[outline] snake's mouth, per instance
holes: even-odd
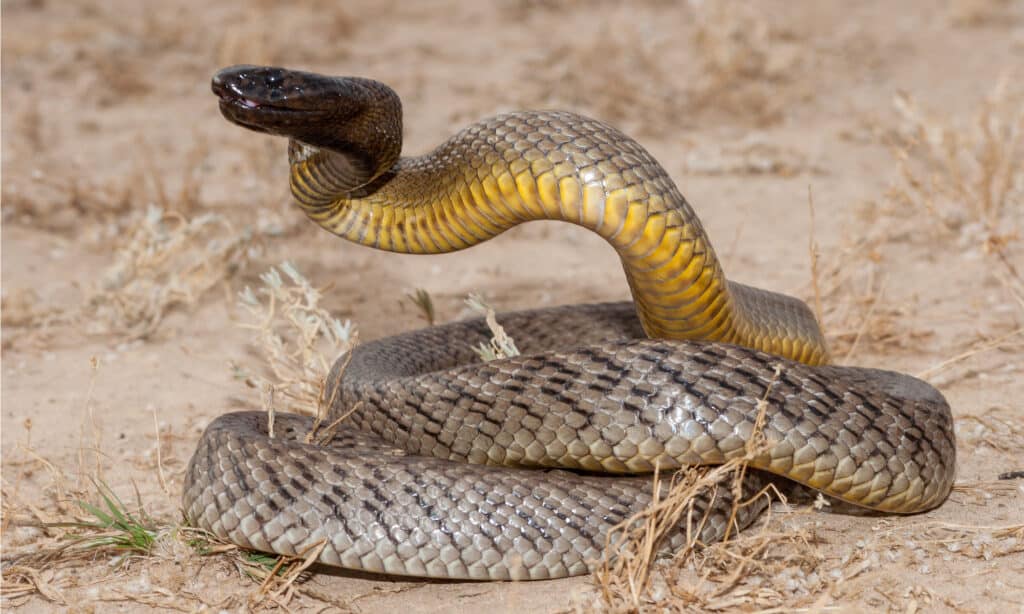
[[[279,134],[271,127],[278,122],[273,121],[274,116],[290,116],[295,115],[295,111],[262,104],[258,101],[248,98],[217,94],[220,98],[219,107],[223,116],[234,123],[255,131],[272,134]]]
[[[231,122],[255,131],[274,134],[278,133],[272,128],[276,124],[286,123],[279,121],[274,121],[275,117],[295,115],[294,111],[278,107],[268,104],[264,101],[243,95],[239,92],[215,81],[212,86],[213,92],[219,97],[219,107],[222,115]]]
[[[211,80],[211,89],[219,99],[219,106],[223,116],[234,123],[258,132],[288,136],[292,134],[295,126],[309,121],[309,116],[316,111],[304,107],[302,99],[305,94],[301,80],[295,76],[300,73],[276,68],[242,65],[226,68],[216,73]]]

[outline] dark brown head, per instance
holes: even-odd
[[[355,165],[364,168],[369,177],[375,177],[389,169],[399,157],[401,148],[401,103],[396,93],[384,84],[367,79],[352,77],[334,77],[276,67],[237,65],[220,70],[212,77],[211,88],[220,100],[220,109],[225,118],[236,124],[259,132],[288,137],[302,143],[344,155]]]

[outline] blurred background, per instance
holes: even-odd
[[[607,121],[639,140],[661,161],[701,217],[730,278],[802,297],[818,312],[837,361],[906,370],[938,385],[963,421],[964,490],[938,512],[941,522],[1008,526],[1022,502],[1020,491],[987,485],[1022,456],[1024,290],[1021,227],[1024,222],[1024,96],[1024,3],[1011,0],[734,1],[374,0],[278,2],[4,0],[2,53],[3,447],[6,498],[28,509],[61,509],[67,502],[35,459],[44,457],[80,476],[83,440],[117,487],[136,481],[155,516],[174,519],[183,470],[202,426],[230,406],[259,406],[259,394],[245,387],[254,332],[238,327],[237,292],[261,285],[260,275],[288,260],[320,291],[320,305],[370,339],[424,325],[426,314],[410,296],[417,288],[429,293],[437,322],[466,316],[466,293],[480,291],[499,310],[629,297],[616,257],[599,239],[569,225],[533,223],[459,255],[404,257],[346,244],[308,223],[289,201],[284,141],[240,129],[221,118],[208,82],[216,69],[236,63],[267,64],[384,81],[404,99],[406,154],[424,153],[475,119],[517,109],[569,109]],[[875,559],[852,550],[873,519],[825,521],[817,562],[836,572],[760,585],[761,607],[803,607],[813,603],[908,611],[927,603],[941,608],[1024,598],[1007,574],[1024,566],[1019,546],[999,551],[1004,571],[977,563],[993,553],[967,547],[934,555],[925,570],[913,547],[891,546],[874,533]],[[399,585],[412,592],[360,601],[365,612],[448,606],[559,609],[590,585],[584,578],[543,588]],[[224,572],[231,580],[190,589],[202,604],[251,590],[237,574]],[[383,590],[393,584],[318,576],[333,596]],[[146,568],[154,584],[176,594],[186,582],[158,561]],[[4,547],[35,548],[53,535],[6,531]],[[14,604],[59,609],[61,603],[29,587]],[[878,551],[897,551],[898,571],[880,575]],[[61,574],[53,588],[73,602],[76,589]],[[9,487],[8,469],[22,477]],[[969,545],[975,533],[954,536]]]

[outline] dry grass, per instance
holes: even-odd
[[[683,122],[687,115],[685,86],[676,80],[660,58],[665,50],[676,41],[668,40],[649,41],[648,45],[638,46],[629,42],[646,36],[635,24],[623,24],[619,27],[606,27],[585,39],[553,47],[542,57],[527,64],[535,87],[523,92],[517,106],[524,108],[542,107],[576,109],[589,115],[610,122],[638,135],[652,134]]]
[[[130,233],[127,241],[115,253],[114,263],[103,272],[99,281],[88,293],[80,314],[76,314],[76,319],[84,323],[86,332],[93,334],[114,334],[132,339],[147,338],[154,334],[168,313],[177,308],[191,308],[208,292],[229,278],[248,261],[253,238],[249,232],[237,232],[225,218],[216,214],[207,214],[188,219],[179,214],[152,207]]]
[[[769,514],[758,529],[748,530],[722,542],[667,559],[653,561],[646,567],[646,588],[637,594],[633,585],[608,582],[598,574],[596,590],[577,599],[575,611],[645,612],[650,611],[760,611],[767,612],[844,610],[855,603],[893,611],[912,611],[937,601],[924,584],[906,585],[894,569],[927,576],[937,567],[962,561],[992,561],[1007,557],[1008,563],[1024,551],[1024,523],[993,526],[882,518],[854,544],[831,543],[827,551],[820,546],[827,542],[814,527],[813,509],[809,507],[794,512]],[[984,491],[984,505],[996,497],[1010,500],[1020,496],[1019,487],[1001,483],[957,486],[953,497]]]
[[[893,149],[901,167],[902,183],[893,188],[890,195],[897,205],[927,221],[931,242],[954,245],[964,251],[984,254],[993,261],[996,276],[1011,299],[1024,311],[1024,278],[1015,262],[1019,262],[1022,214],[1024,206],[1024,93],[1008,73],[980,103],[971,122],[957,121],[928,110],[911,96],[901,93],[894,102],[902,121]]]
[[[137,173],[125,178],[100,183],[78,176],[48,176],[38,171],[19,181],[7,181],[3,182],[4,223],[15,222],[39,229],[61,232],[81,230],[82,222],[91,218],[114,218],[125,215],[135,201],[136,180],[141,176]]]
[[[162,563],[195,565],[195,554],[189,546],[192,531],[162,515],[154,516],[146,509],[136,488],[132,504],[127,503],[103,481],[104,452],[94,423],[88,416],[83,427],[94,433],[81,449],[77,471],[70,474],[35,450],[31,442],[31,425],[26,423],[26,441],[19,447],[17,456],[5,451],[2,524],[4,582],[1,591],[5,608],[26,604],[36,595],[58,606],[70,606],[80,601],[80,591],[86,590],[99,596],[95,601],[129,601],[178,609],[184,606],[175,590],[159,589],[139,580]],[[40,469],[49,477],[49,485],[38,491],[23,492],[23,485],[31,481],[35,489],[38,481],[32,477]],[[181,587],[186,576],[167,578]],[[116,580],[134,578],[117,586]]]
[[[652,560],[644,566],[645,587],[623,583],[621,577],[610,579],[599,571],[596,578],[599,606],[592,600],[577,605],[578,611],[587,611],[596,606],[600,611],[622,612],[665,611],[731,611],[737,608],[765,611],[774,609],[792,610],[829,600],[829,590],[838,579],[822,571],[823,556],[819,548],[819,541],[806,522],[795,522],[813,511],[809,508],[780,515],[770,511],[759,527],[733,535],[726,541],[695,547],[691,544],[672,557]],[[689,496],[677,491],[659,502],[659,511],[665,512],[667,503],[678,495],[680,504]]]
[[[479,346],[474,349],[483,361],[488,361],[518,356],[520,353],[514,341],[497,321],[495,309],[489,305],[480,294],[470,294],[466,301],[467,306],[474,311],[484,316],[487,325],[492,334],[492,338],[487,343],[481,342]]]
[[[47,336],[47,332],[57,326],[68,322],[69,318],[65,309],[41,300],[34,288],[18,288],[4,293],[0,307],[4,326],[3,335],[3,348],[7,349],[24,342],[37,343]]]
[[[85,189],[77,174],[56,191],[67,190],[69,216],[51,216],[44,197],[34,192],[26,200],[15,194],[12,215],[35,226],[63,232],[67,223],[78,235],[107,251],[113,246],[113,260],[96,279],[74,284],[84,297],[80,303],[55,304],[41,300],[34,288],[6,290],[3,299],[5,349],[23,342],[41,346],[53,335],[81,332],[92,335],[110,335],[128,340],[149,338],[157,332],[170,312],[191,310],[215,288],[233,278],[259,249],[258,239],[266,229],[259,225],[259,233],[238,230],[224,214],[201,211],[199,170],[206,155],[204,145],[200,141],[186,157],[185,170],[176,191],[170,190],[155,164],[151,150],[142,144],[144,163],[125,183],[109,182],[102,190],[95,186]],[[140,214],[135,195],[146,182],[156,203]],[[5,216],[8,212],[8,200],[5,193]]]
[[[916,304],[910,301],[904,304],[894,303],[887,293],[889,278],[883,253],[884,242],[863,239],[852,245],[827,253],[819,259],[816,255],[812,257],[813,268],[808,295],[813,296],[816,307],[821,304],[819,317],[826,334],[833,360],[841,365],[855,362],[864,352],[885,353],[917,347],[933,335],[930,330],[915,324]]]
[[[36,596],[59,606],[73,605],[80,590],[92,586],[89,600],[95,603],[131,602],[161,609],[189,611],[204,607],[243,607],[254,611],[317,603],[300,589],[320,551],[315,548],[298,557],[278,557],[241,552],[238,548],[170,518],[165,511],[177,509],[179,492],[166,486],[166,459],[157,428],[155,465],[147,468],[158,480],[167,499],[156,503],[165,513],[153,516],[145,507],[136,488],[135,504],[129,506],[102,480],[108,455],[103,452],[102,432],[94,423],[91,388],[87,400],[77,480],[70,480],[63,470],[34,450],[31,444],[31,421],[26,421],[27,441],[21,448],[23,460],[5,457],[3,504],[4,581],[2,591],[5,606],[24,605]],[[356,339],[350,324],[337,321],[318,305],[320,293],[288,263],[281,266],[287,281],[276,268],[261,276],[263,287],[255,291],[247,288],[240,294],[239,305],[250,317],[250,324],[267,374],[250,376],[245,382],[272,390],[288,402],[287,410],[314,413],[323,408],[322,390],[331,363],[323,352],[339,353],[348,350]],[[211,568],[234,569],[238,575],[260,582],[252,589],[235,590],[217,601],[209,600],[216,591],[193,591],[191,579]],[[40,494],[21,495],[21,481],[42,468],[50,476],[51,485]],[[180,483],[185,464],[176,464],[175,483]],[[119,586],[114,582],[120,578],[133,579]],[[94,564],[103,560],[110,572]],[[87,578],[80,582],[73,570]]]
[[[62,471],[26,447],[26,452],[52,470],[62,489],[70,498],[53,498],[54,505],[46,511],[18,494],[17,487],[4,489],[4,541],[2,598],[5,608],[26,605],[38,597],[56,606],[69,607],[84,603],[94,606],[128,602],[160,609],[190,612],[205,608],[245,606],[253,611],[282,607],[297,599],[309,603],[294,585],[311,561],[256,557],[199,530],[181,524],[168,515],[150,516],[137,493],[134,505],[125,504],[112,489],[96,481],[94,491],[74,489]],[[231,589],[205,587],[195,579],[213,575],[222,576],[234,569],[240,578],[273,578],[255,586],[243,584]],[[177,496],[174,500],[160,501],[155,504],[166,511],[175,508]]]
[[[882,354],[919,347],[934,337],[933,327],[922,321],[922,302],[931,297],[909,296],[899,291],[900,282],[891,271],[902,261],[913,259],[936,260],[935,266],[961,268],[972,258],[988,258],[987,273],[1002,287],[1010,305],[1017,305],[1019,314],[1024,314],[1024,280],[1015,262],[1019,260],[1021,207],[1024,195],[1024,97],[1004,79],[979,103],[971,121],[959,121],[927,110],[909,94],[897,95],[895,105],[900,119],[895,127],[875,127],[873,132],[889,146],[899,164],[900,174],[885,203],[865,202],[858,209],[857,232],[840,249],[824,254],[812,283],[824,307],[822,317],[835,360],[848,363],[864,353]],[[951,357],[920,375],[928,377],[977,353],[1009,345],[1003,334],[983,335],[983,340],[962,339]],[[959,295],[937,286],[935,296],[943,301],[960,300]],[[1004,329],[1011,338],[1019,327],[1010,321]]]
[[[794,76],[801,71],[805,55],[795,33],[773,25],[769,15],[756,4],[737,2],[693,2],[692,6],[697,27],[693,42],[696,53],[703,65],[691,92],[691,105],[701,111],[724,112],[732,117],[743,118],[760,126],[774,124],[782,118],[785,106],[793,101],[792,97],[799,88],[792,87]]]
[[[20,224],[85,243],[122,249],[106,286],[84,280],[83,291],[98,302],[80,308],[51,303],[45,290],[4,288],[4,350],[53,348],[47,335],[92,313],[95,329],[108,339],[159,337],[169,314],[192,309],[248,263],[243,234],[223,217],[204,221],[199,189],[207,160],[201,144],[188,153],[187,136],[165,141],[153,126],[154,142],[127,149],[140,162],[114,180],[107,178],[109,149],[83,146],[94,139],[109,144],[127,134],[119,115],[150,104],[155,118],[206,107],[165,106],[164,101],[188,98],[182,76],[239,61],[389,70],[395,58],[360,49],[358,7],[322,1],[296,12],[262,0],[243,10],[211,6],[211,19],[195,23],[147,10],[141,20],[99,3],[72,7],[72,16],[48,31],[12,28],[4,49],[20,61],[5,67],[6,104],[24,92],[43,100],[49,81],[71,98],[106,106],[107,115],[93,117],[84,103],[72,122],[38,102],[13,107],[12,139],[5,138],[4,223]],[[968,122],[940,116],[908,96],[899,98],[902,125],[884,132],[904,171],[891,197],[864,214],[870,225],[841,249],[824,252],[815,276],[834,353],[843,360],[910,350],[923,356],[920,375],[958,375],[973,357],[999,351],[1008,366],[1020,355],[1019,338],[1003,338],[1020,328],[1024,304],[1020,267],[1021,101],[1010,78]],[[69,547],[87,531],[49,523],[96,521],[76,503],[105,504],[89,477],[111,478],[111,444],[117,435],[85,422],[78,469],[69,471],[43,455],[29,436],[21,449],[3,449],[3,608],[38,609],[43,601],[67,610],[109,609],[121,605],[180,611],[205,610],[355,608],[354,603],[313,599],[305,561],[255,558],[177,526],[175,484],[183,467],[175,443],[191,448],[194,438],[158,428],[154,451],[143,465],[143,479],[170,484],[166,501],[158,495],[143,506],[125,480],[114,484],[128,516],[151,516],[157,536],[149,555],[127,555],[118,549]],[[521,106],[557,106],[582,110],[643,134],[680,135],[681,127],[728,115],[724,127],[773,124],[789,105],[812,95],[802,86],[819,46],[771,23],[756,4],[693,2],[682,37],[627,19],[616,29],[577,28],[571,45],[551,45],[516,78]],[[685,561],[636,556],[637,571],[650,563],[639,609],[681,611],[872,609],[902,611],[999,607],[997,589],[989,604],[944,600],[933,579],[914,572],[964,560],[972,563],[933,577],[960,578],[973,586],[1019,563],[1024,536],[1020,524],[981,526],[882,518],[854,543],[829,543],[805,516],[776,513],[759,528],[692,553]],[[289,409],[310,412],[323,405],[322,380],[331,344],[316,341],[321,358],[310,358],[307,331],[327,318],[285,274],[283,296],[253,292],[262,309],[273,306],[272,334],[254,327],[255,343],[265,353],[243,375]],[[995,277],[1014,313],[984,319],[997,330],[963,334],[949,349],[926,348],[937,325],[919,316],[931,299],[904,296],[892,249],[919,259],[939,254],[930,269],[937,274],[958,265]],[[690,152],[689,172],[789,175],[816,170],[802,153],[746,138],[730,146]],[[958,438],[963,451],[997,454],[1011,470],[1023,452],[1018,406],[983,404],[957,420]],[[1007,28],[1014,3],[1003,0],[953,0],[937,16],[960,28]],[[1020,507],[1019,479],[958,483],[952,501],[986,510]],[[593,2],[516,1],[519,19],[507,19],[507,28],[540,11],[594,11]],[[3,6],[12,24],[21,11],[49,11],[61,4],[26,0]],[[133,213],[151,201],[163,210],[155,225]],[[184,166],[180,191],[157,165]],[[633,590],[624,579],[615,604],[633,609]],[[66,166],[74,147],[82,147],[89,167]],[[493,92],[467,103],[492,110]],[[411,62],[408,71],[423,80],[429,66]],[[225,165],[223,184],[232,186],[238,170]],[[662,4],[676,15],[679,5],[645,1],[639,10]],[[288,216],[288,232],[307,223],[298,216]],[[987,267],[959,258],[980,253]],[[640,530],[637,544],[657,542]],[[196,549],[227,554],[199,558]],[[444,46],[426,38],[419,49]],[[691,65],[698,78],[679,76]],[[113,537],[105,527],[89,535]],[[857,52],[851,61],[872,62]],[[268,335],[282,338],[263,347]]]
[[[296,557],[271,557],[276,560],[269,570],[261,569],[260,565],[250,565],[250,572],[263,579],[258,590],[250,595],[248,604],[250,608],[255,608],[269,601],[285,609],[298,593],[297,581],[305,574],[307,569],[314,564],[327,544],[327,540],[322,540],[308,547]]]
[[[901,165],[903,184],[893,190],[892,197],[902,204],[924,208],[930,215],[925,218],[932,223],[934,232],[946,237],[958,233],[974,234],[986,240],[1000,232],[1007,216],[1020,206],[1024,188],[1024,92],[1010,91],[1010,77],[1006,76],[980,104],[971,123],[959,122],[926,109],[914,97],[904,93],[897,96],[894,105],[902,120],[895,154]]]
[[[37,105],[24,112],[18,136],[35,151],[41,151],[41,164],[45,166],[67,166],[62,172],[44,172],[36,168],[27,176],[19,176],[3,183],[4,220],[38,229],[71,234],[102,246],[128,229],[124,226],[133,223],[142,203],[154,203],[164,210],[192,218],[206,207],[200,196],[200,177],[208,156],[205,141],[198,134],[193,145],[174,166],[177,172],[162,171],[157,164],[158,155],[153,145],[140,137],[131,145],[136,155],[127,171],[118,175],[97,177],[77,164],[47,160],[48,126],[38,124],[41,113]]]
[[[240,325],[253,331],[259,357],[254,365],[235,365],[236,373],[250,386],[263,392],[263,405],[270,411],[276,411],[281,404],[286,411],[314,416],[323,421],[331,401],[324,398],[327,377],[337,357],[347,354],[357,343],[357,334],[351,322],[338,320],[319,304],[322,293],[288,262],[272,269],[260,276],[264,286],[254,291],[248,286],[239,295],[238,305],[248,320]]]
[[[719,521],[710,517],[711,504],[707,513],[700,514],[695,507],[699,498],[706,497],[710,502],[715,500],[718,489],[730,488],[733,496],[732,514],[726,522],[723,538],[727,543],[735,528],[735,520],[742,507],[754,504],[755,500],[769,494],[762,491],[745,500],[743,482],[749,463],[763,454],[771,446],[762,433],[767,407],[767,397],[774,383],[773,378],[760,402],[752,436],[748,441],[743,455],[711,469],[696,468],[674,473],[665,493],[658,473],[654,475],[652,504],[612,528],[606,538],[604,557],[594,575],[605,606],[614,611],[625,609],[632,610],[659,600],[652,593],[651,579],[656,560],[668,535],[677,530],[683,530],[686,536],[685,544],[673,555],[673,565],[689,564],[697,549],[705,545],[699,541],[700,532],[708,522]],[[698,593],[688,593],[687,599],[697,600]],[[727,548],[722,553],[734,554],[733,549]],[[775,377],[780,374],[777,367]]]

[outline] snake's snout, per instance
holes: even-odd
[[[348,99],[353,98],[352,84],[345,78],[329,77],[322,75],[279,67],[248,65],[236,65],[217,71],[211,81],[211,89],[223,101],[255,107],[268,108],[278,111],[300,111],[311,115],[306,119],[313,119],[312,114],[327,111]]]
[[[309,79],[307,74],[282,68],[250,65],[236,65],[221,70],[214,74],[211,80],[211,89],[218,98],[221,112],[229,121],[256,131],[285,136],[294,136],[311,124],[316,124],[316,114],[309,109],[316,109],[324,86],[315,79]]]
[[[278,67],[247,65],[236,65],[219,70],[211,79],[211,89],[218,98],[222,115],[233,123],[258,132],[287,137],[306,146],[328,150],[341,156],[330,175],[338,181],[334,187],[344,192],[366,184],[386,171],[398,160],[401,150],[401,104],[397,94],[386,85],[360,77],[335,77]]]
[[[278,108],[287,108],[289,103],[304,93],[303,83],[294,77],[294,72],[282,68],[247,65],[236,65],[218,71],[211,80],[211,89],[222,101],[239,104],[252,108],[268,106]]]

